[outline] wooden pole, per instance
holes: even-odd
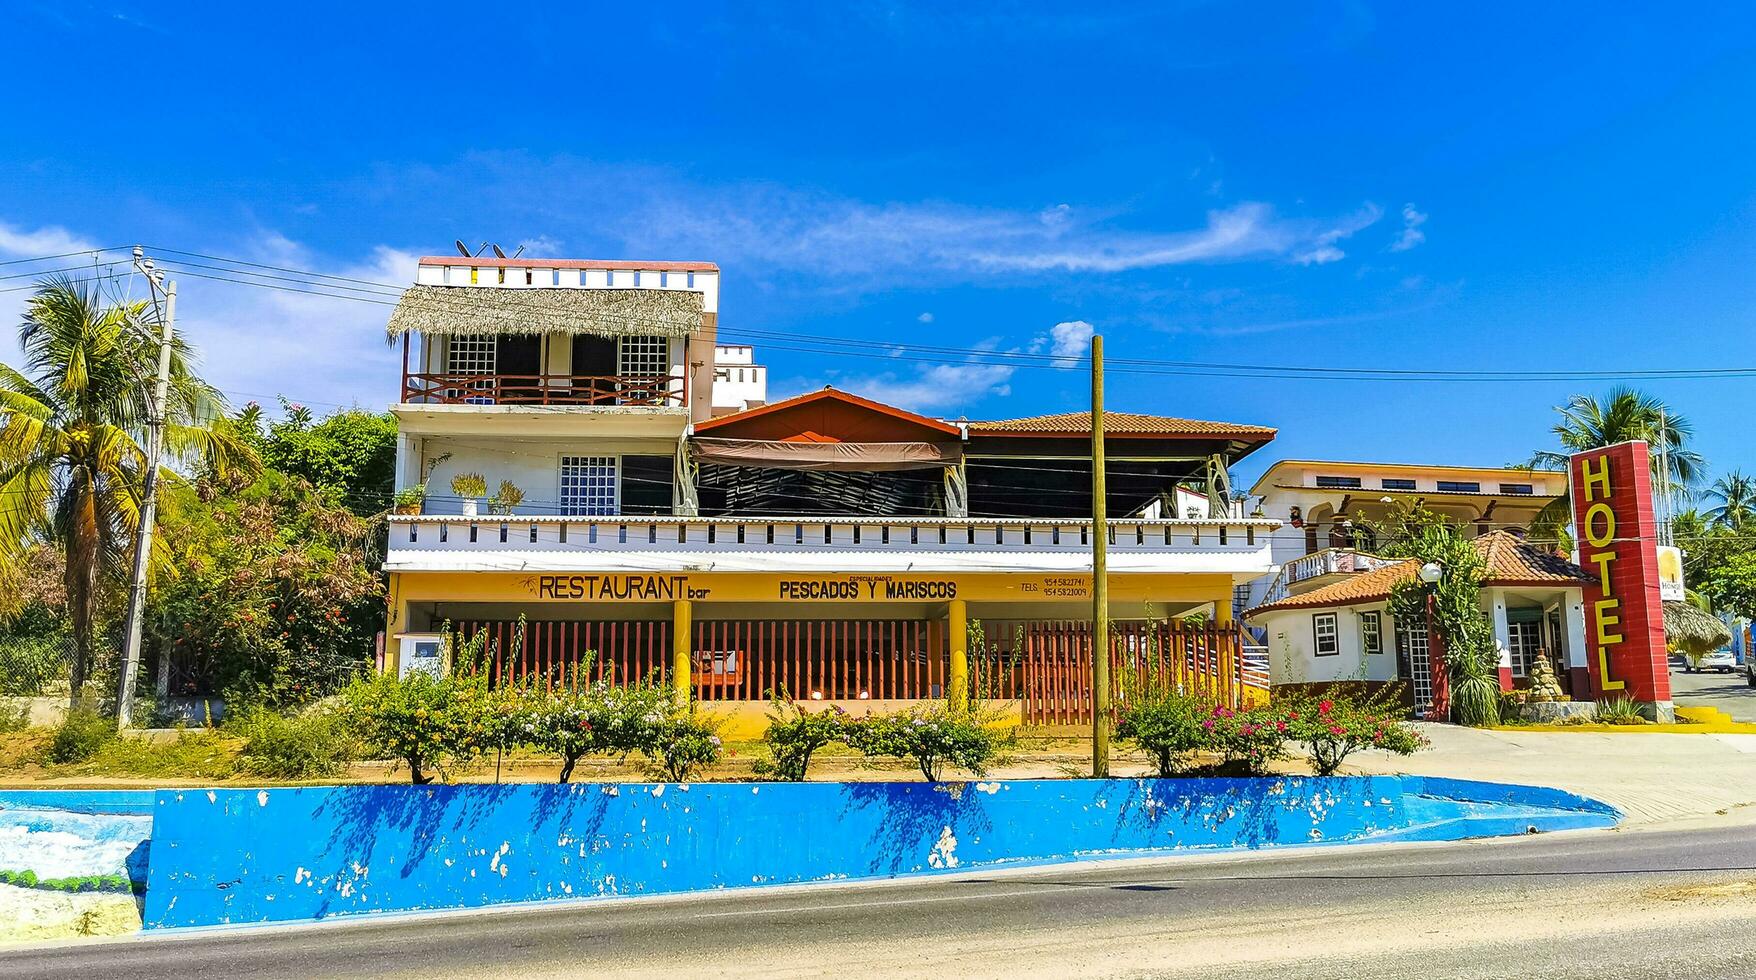
[[[1107,778],[1109,774],[1110,705],[1108,588],[1107,583],[1107,514],[1103,410],[1103,341],[1101,336],[1093,336],[1091,345],[1092,393],[1092,557],[1093,566],[1092,593],[1093,600],[1091,642],[1092,734],[1092,773],[1094,778]]]

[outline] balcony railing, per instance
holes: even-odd
[[[472,405],[611,406],[673,407],[687,405],[687,385],[683,375],[645,376],[605,376],[595,375],[410,373],[404,375],[402,401],[407,404]]]
[[[1268,589],[1263,602],[1272,602],[1289,597],[1293,585],[1329,574],[1347,574],[1377,570],[1402,560],[1385,558],[1348,548],[1325,548],[1285,563]]]
[[[625,516],[583,517],[400,515],[391,517],[390,565],[404,569],[461,567],[518,569],[596,567],[625,560],[631,568],[694,568],[733,571],[810,567],[824,570],[932,568],[977,571],[1073,571],[1090,568],[1090,524],[1076,521],[951,518],[703,518]],[[1110,568],[1119,571],[1198,571],[1259,574],[1270,570],[1268,544],[1275,521],[1225,519],[1164,521],[1118,520],[1109,522]]]

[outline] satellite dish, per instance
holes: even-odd
[[[470,252],[466,245],[460,240],[454,240],[454,245],[461,255],[465,257],[472,257]]]
[[[496,257],[502,259],[508,258],[501,247],[496,244],[490,245]]]

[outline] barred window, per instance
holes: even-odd
[[[612,456],[562,456],[560,462],[560,502],[562,514],[570,516],[602,516],[616,514],[618,501],[617,484],[617,458]]]
[[[626,377],[661,377],[670,374],[670,338],[661,336],[635,336],[622,338],[618,344],[619,374]]]

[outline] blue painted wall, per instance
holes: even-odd
[[[149,815],[154,812],[155,790],[0,790],[0,809],[15,808],[54,809],[93,814],[124,814]]]
[[[1556,791],[1407,777],[1002,781],[958,784],[909,783],[468,785],[431,787],[363,786],[259,790],[161,791],[157,796],[146,917],[147,928],[300,920],[345,914],[471,907],[514,902],[645,894],[937,872],[1192,848],[1259,847],[1413,836],[1451,837],[1614,824],[1614,809]]]

